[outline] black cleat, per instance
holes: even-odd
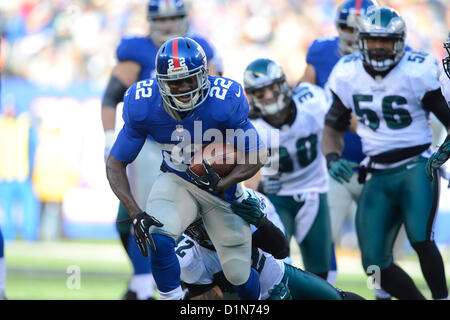
[[[128,289],[126,293],[122,296],[121,300],[138,300],[137,297],[137,296],[136,292],[132,291]]]

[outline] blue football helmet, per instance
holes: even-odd
[[[210,88],[210,83],[208,79],[208,71],[206,54],[200,45],[193,40],[187,37],[178,37],[167,41],[161,46],[157,54],[155,63],[156,65],[156,77],[160,92],[165,103],[171,108],[180,112],[191,110],[199,106],[207,98]],[[196,88],[188,92],[175,94],[171,92],[169,84],[170,82],[189,78],[194,77],[196,84]],[[185,97],[190,95],[190,100],[186,102],[181,101],[176,97]]]
[[[170,39],[180,36],[184,36],[187,32],[189,27],[188,16],[188,12],[184,3],[182,0],[150,0],[148,4],[148,10],[147,19],[150,24],[150,37],[156,42],[161,44]]]
[[[446,50],[448,54],[446,58],[445,56],[442,61],[444,72],[445,70],[445,72],[449,79],[450,77],[450,31],[446,40],[443,45]]]
[[[406,25],[403,19],[394,9],[383,7],[371,7],[368,11],[364,19],[361,20],[358,26],[359,49],[363,57],[364,64],[376,71],[381,72],[385,71],[393,67],[400,61],[404,54],[405,50]],[[376,48],[369,48],[368,43],[368,39],[382,39],[385,41],[391,41],[393,45],[392,49]]]
[[[368,8],[372,6],[379,6],[378,2],[375,0],[347,0],[338,7],[335,22],[337,30],[339,34],[339,43],[338,43],[340,51],[344,54],[352,53],[358,51],[357,24],[357,20],[363,17],[367,11]],[[351,33],[345,32],[346,28]]]

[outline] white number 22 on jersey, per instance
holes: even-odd
[[[152,94],[152,90],[151,86],[152,86],[154,80],[148,79],[147,80],[139,81],[136,86],[135,99],[138,100],[142,97],[147,98],[151,96]]]
[[[232,85],[233,81],[224,79],[225,78],[216,78],[214,82],[214,86],[210,89],[210,97],[214,96],[219,99],[224,100],[227,92],[231,85]]]

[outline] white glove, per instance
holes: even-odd
[[[108,130],[106,131],[105,132],[105,138],[104,157],[105,164],[106,162],[110,153],[112,147],[115,141],[115,134],[114,130]]]

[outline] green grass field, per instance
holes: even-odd
[[[132,271],[131,265],[118,241],[78,241],[38,242],[34,243],[19,241],[5,243],[5,255],[7,263],[7,271],[6,294],[10,300],[114,300],[119,299],[126,289],[127,283]],[[359,294],[367,299],[373,299],[373,291],[366,286],[367,278],[363,273],[357,253],[348,254],[338,252],[338,265],[340,272],[335,286],[347,291],[352,291]],[[420,272],[420,268],[417,259],[413,256],[406,256],[397,262],[411,275],[426,297],[430,298],[430,293]],[[79,287],[74,287],[73,276],[73,270],[79,270]],[[301,261],[297,256],[293,256],[293,264],[301,267]],[[446,270],[450,270],[448,255],[444,252],[444,260],[446,264]]]

